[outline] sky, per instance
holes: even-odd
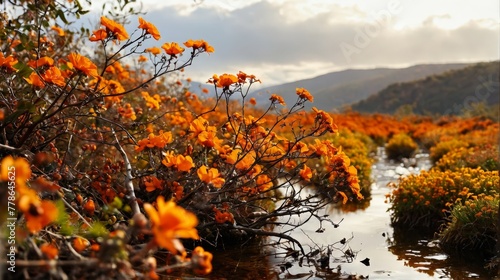
[[[183,42],[189,39],[204,39],[216,48],[213,54],[200,56],[186,71],[186,75],[196,81],[204,82],[214,74],[243,72],[255,75],[262,80],[262,87],[313,77],[330,72],[352,68],[405,67],[416,64],[490,61],[499,59],[500,9],[498,0],[363,0],[169,0],[163,1],[143,0],[144,19],[156,25],[162,36],[158,45],[172,41]]]

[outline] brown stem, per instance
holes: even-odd
[[[126,169],[125,185],[127,189],[129,194],[132,198],[131,201],[132,205],[131,206],[133,213],[133,215],[140,213],[140,209],[137,200],[134,189],[134,186],[132,180],[133,179],[132,172],[132,166],[125,151],[122,146],[121,146],[118,138],[114,130],[115,129],[111,129],[116,141],[114,144],[115,147],[122,156],[125,163]]]

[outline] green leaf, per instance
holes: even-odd
[[[19,62],[15,65],[14,64],[14,68],[18,70],[17,75],[18,75],[25,78],[29,77],[30,75],[33,71],[29,66],[23,63]]]
[[[69,23],[66,18],[64,12],[61,10],[57,10],[56,15],[58,17],[66,24],[68,24]]]

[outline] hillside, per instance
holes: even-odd
[[[499,61],[485,63],[480,63],[468,66],[461,69],[451,70],[441,74],[431,75],[425,78],[415,81],[400,83],[395,83],[386,87],[376,94],[353,105],[352,109],[357,111],[371,113],[375,112],[392,114],[404,105],[412,109],[413,113],[420,114],[461,114],[463,108],[470,108],[470,103],[483,102],[489,105],[499,103],[499,87],[500,83],[499,78],[500,72],[499,65]]]
[[[423,78],[430,75],[444,72],[453,69],[464,68],[468,64],[456,64],[433,64],[417,65],[402,69],[392,68],[358,69],[352,69],[329,73],[314,78],[301,80],[265,88],[258,90],[252,94],[257,100],[263,102],[268,99],[270,93],[277,93],[284,97],[287,104],[292,104],[296,99],[295,88],[300,87],[308,89],[314,97],[314,103],[311,105],[323,110],[330,111],[334,109],[340,108],[345,105],[354,103],[364,99],[393,83],[410,81]]]

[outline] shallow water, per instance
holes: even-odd
[[[325,270],[303,262],[302,267],[292,258],[282,259],[283,254],[276,256],[271,253],[283,252],[283,250],[266,250],[260,254],[257,246],[248,246],[214,253],[214,269],[210,279],[339,279],[339,276],[356,275],[360,278],[379,279],[492,279],[483,268],[468,261],[452,259],[440,251],[436,241],[429,238],[424,238],[418,232],[406,233],[395,233],[390,224],[389,204],[385,203],[385,195],[391,191],[387,184],[391,181],[395,182],[399,177],[430,168],[431,164],[427,154],[418,154],[412,167],[386,160],[383,148],[377,150],[377,161],[374,165],[372,173],[373,179],[370,201],[364,205],[364,209],[346,211],[334,206],[324,210],[332,220],[340,225],[336,228],[330,224],[323,223],[324,233],[315,232],[320,226],[318,221],[310,220],[301,230],[295,230],[291,235],[305,247],[306,253],[320,248],[326,253],[326,246],[331,245],[331,257]],[[345,251],[352,252],[347,259],[343,258]],[[348,241],[344,244],[339,243],[344,237]],[[276,231],[283,230],[277,227]]]

